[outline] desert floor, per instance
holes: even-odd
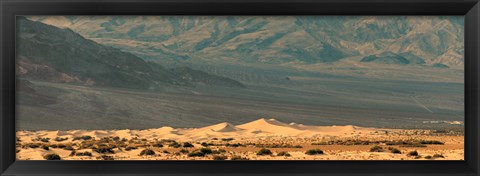
[[[235,126],[226,122],[201,128],[183,128],[177,129],[169,127],[143,130],[81,130],[59,131],[17,131],[17,160],[163,160],[464,160],[464,137],[462,132],[448,131],[367,128],[355,126],[310,126],[292,123],[288,124],[272,119],[261,119],[244,124]]]

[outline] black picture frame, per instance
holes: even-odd
[[[411,176],[424,175],[438,176],[447,175],[478,176],[480,172],[479,131],[480,123],[478,119],[479,105],[479,68],[480,51],[480,4],[478,0],[0,0],[0,10],[1,14],[0,27],[1,38],[0,85],[0,172],[2,176],[19,175],[183,175],[296,175],[321,175],[325,176],[336,175],[370,175],[407,175]],[[16,15],[460,15],[465,16],[465,161],[460,161],[15,161],[15,19]]]

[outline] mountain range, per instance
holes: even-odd
[[[108,46],[129,52],[144,59],[163,63],[196,62],[235,63],[286,65],[293,66],[323,63],[327,64],[341,62],[353,57],[356,63],[367,63],[371,62],[389,65],[419,65],[440,68],[462,68],[464,63],[464,48],[463,44],[464,24],[463,17],[459,16],[432,17],[426,16],[270,16],[142,16],[33,16],[27,18],[62,28],[68,28],[87,38]]]
[[[241,83],[228,78],[213,75],[200,71],[188,68],[174,69],[167,69],[157,63],[146,61],[134,55],[109,46],[105,46],[96,42],[85,38],[68,28],[61,29],[57,27],[29,20],[20,16],[17,20],[17,75],[21,78],[27,78],[31,80],[37,80],[55,82],[72,83],[86,85],[104,86],[139,89],[158,89],[165,86],[180,86],[193,87],[198,84],[202,84],[218,86],[239,87],[246,87]],[[200,75],[195,77],[189,76],[193,74]]]

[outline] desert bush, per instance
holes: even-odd
[[[153,150],[149,149],[145,149],[141,151],[140,154],[141,155],[155,155],[155,152]]]
[[[422,157],[420,156],[415,156],[414,159],[420,159]]]
[[[124,149],[127,151],[129,151],[133,150],[138,149],[137,147],[133,146],[128,146]]]
[[[61,160],[61,157],[57,154],[48,154],[44,156],[44,159],[49,160]]]
[[[71,145],[67,145],[63,148],[66,150],[74,150],[72,146]]]
[[[382,147],[378,146],[375,146],[373,147],[368,151],[373,152],[384,152],[385,151]]]
[[[284,151],[280,152],[276,155],[279,156],[288,156],[286,157],[292,156],[287,152]]]
[[[242,147],[245,146],[239,143],[236,143],[232,144],[228,143],[224,145],[227,147]]]
[[[111,156],[106,155],[102,155],[100,158],[100,159],[105,160],[113,160],[115,159]]]
[[[189,153],[189,151],[185,149],[182,149],[178,152],[185,154]]]
[[[230,160],[249,160],[249,159],[244,157],[238,156],[232,156]]]
[[[188,142],[185,142],[183,145],[183,147],[187,148],[194,147],[194,145]]]
[[[90,136],[81,136],[79,137],[75,137],[74,136],[73,141],[80,140],[89,140],[93,138]]]
[[[419,155],[417,151],[411,151],[406,155],[409,156],[418,156]]]
[[[49,147],[47,146],[43,146],[41,147],[45,150],[49,150]]]
[[[256,155],[271,155],[272,153],[269,149],[265,148],[262,148],[262,149],[258,151]]]
[[[57,137],[53,140],[57,142],[62,142],[63,141],[68,140],[68,137],[65,138]]]
[[[428,155],[423,158],[427,159],[431,159],[434,158],[430,155]]]
[[[115,141],[120,141],[120,137],[116,136],[111,139]]]
[[[215,144],[211,143],[202,142],[201,145],[201,146],[205,147],[212,146]]]
[[[166,150],[164,150],[161,152],[168,154],[170,154],[170,152]]]
[[[50,138],[37,138],[33,141],[37,141],[46,142],[44,143],[49,142]]]
[[[217,150],[212,150],[212,154],[219,154],[224,153],[227,151],[223,149],[219,149]]]
[[[401,151],[399,149],[395,148],[389,148],[390,152],[394,154],[401,154]]]
[[[194,151],[190,153],[189,152],[187,156],[190,157],[198,157],[205,156],[205,154],[197,150],[195,151]]]
[[[223,138],[220,140],[225,141],[231,141],[235,139],[233,138]]]
[[[313,149],[306,151],[305,154],[309,155],[313,155],[324,154],[323,150],[317,149]]]
[[[153,144],[153,147],[158,147],[159,148],[163,147],[163,144],[161,143],[160,143]]]
[[[112,147],[107,147],[103,146],[101,147],[96,148],[98,147],[96,147],[92,148],[92,150],[98,153],[103,154],[112,154],[116,153],[114,152]]]
[[[426,145],[420,144],[410,144],[406,145],[402,145],[399,147],[428,147]]]
[[[434,154],[433,157],[436,158],[443,158],[445,157],[441,154]]]
[[[443,145],[444,143],[440,141],[434,140],[422,140],[418,143],[423,144],[438,145]]]
[[[16,149],[16,153],[19,153],[21,150],[20,149]]]
[[[201,148],[200,151],[201,152],[205,154],[210,154],[214,152],[209,148]]]
[[[92,153],[91,153],[87,151],[83,152],[81,152],[75,153],[75,156],[92,156]]]
[[[177,148],[181,147],[181,144],[180,144],[176,142],[173,142],[169,144],[169,147]]]
[[[227,158],[227,156],[221,155],[214,155],[213,158],[213,160],[226,160]]]
[[[30,148],[38,148],[42,145],[38,143],[32,143],[25,145]]]

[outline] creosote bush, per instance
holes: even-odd
[[[317,149],[313,149],[306,151],[305,154],[310,155],[315,155],[324,154],[323,150]]]
[[[226,160],[227,158],[227,156],[221,155],[214,155],[213,158],[213,160]]]
[[[418,156],[419,155],[417,151],[411,151],[406,155],[409,156]]]
[[[73,141],[80,140],[89,140],[93,138],[90,136],[81,136],[79,137],[75,137],[74,136]]]
[[[271,155],[272,153],[269,149],[265,148],[262,148],[262,149],[258,151],[256,155]]]
[[[441,154],[434,154],[433,157],[436,158],[443,158],[445,157]]]
[[[288,156],[286,157],[292,156],[287,152],[284,151],[280,152],[276,155],[279,156]]]
[[[141,155],[155,155],[155,152],[153,150],[149,149],[145,149],[141,151],[140,154]]]
[[[100,159],[105,160],[113,160],[115,159],[111,156],[106,155],[102,155],[100,158]]]
[[[375,146],[371,148],[370,151],[371,152],[384,152],[385,151],[382,147],[378,146]]]
[[[185,154],[189,153],[189,151],[185,149],[182,149],[178,152]]]
[[[233,156],[233,158],[232,156],[230,160],[249,160],[249,159],[244,157],[238,156]]]
[[[48,154],[44,156],[44,159],[49,160],[61,160],[61,157],[57,154]]]
[[[188,142],[185,142],[183,145],[183,147],[187,148],[194,147],[194,145]]]

